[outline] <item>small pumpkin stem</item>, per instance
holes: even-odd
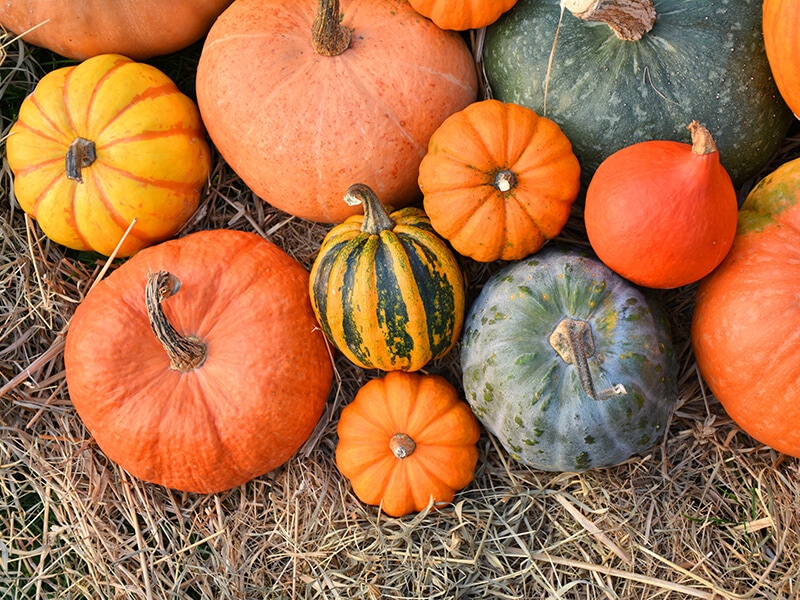
[[[67,178],[83,183],[82,172],[82,168],[89,167],[96,159],[96,147],[93,141],[78,137],[69,145],[67,152],[65,169]]]
[[[653,0],[562,0],[562,4],[575,16],[584,20],[605,22],[614,32],[619,39],[630,41],[637,41],[653,28],[657,16]]]
[[[585,321],[565,317],[559,324],[549,338],[550,345],[566,363],[575,365],[582,390],[591,400],[604,400],[614,396],[628,393],[623,385],[618,384],[606,389],[597,391],[590,371],[588,360],[595,352],[594,342],[590,325]]]
[[[362,203],[364,210],[364,218],[361,229],[362,232],[372,235],[378,235],[383,231],[394,229],[395,223],[391,218],[385,207],[372,189],[368,185],[357,183],[351,185],[346,192],[344,198],[345,202],[352,207]]]
[[[337,56],[343,53],[350,45],[352,31],[341,24],[340,7],[339,0],[319,0],[317,13],[312,28],[312,45],[315,53],[325,56]]]
[[[688,125],[687,128],[691,133],[692,141],[692,152],[697,155],[711,154],[717,151],[717,147],[709,131],[697,121],[694,121]]]
[[[177,292],[181,286],[180,280],[172,274],[164,271],[149,274],[145,292],[145,301],[151,327],[155,335],[169,355],[171,368],[178,371],[187,372],[200,367],[206,359],[207,349],[205,344],[195,337],[185,337],[178,333],[167,319],[162,308],[162,302]]]
[[[507,192],[517,186],[517,180],[515,174],[511,171],[506,169],[497,172],[494,181],[494,186],[501,192]]]
[[[412,438],[406,434],[402,433],[397,433],[390,438],[389,446],[396,458],[401,459],[406,458],[415,452],[416,444]]]

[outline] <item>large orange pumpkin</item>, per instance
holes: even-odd
[[[22,209],[37,221],[45,234],[53,240],[75,250],[92,250],[107,255],[111,254],[132,222],[136,221],[119,250],[119,256],[127,256],[144,247],[173,236],[196,210],[210,170],[210,151],[197,107],[167,76],[155,68],[119,55],[103,54],[71,67],[65,67],[49,72],[38,83],[33,93],[24,100],[6,143],[7,158],[14,177],[14,193]]]
[[[184,491],[208,493],[229,489],[282,465],[307,440],[321,415],[333,377],[327,346],[310,307],[307,270],[278,247],[255,234],[221,229],[199,232],[142,250],[91,289],[79,305],[68,327],[64,357],[69,395],[79,415],[102,451],[132,474],[144,480]]]
[[[756,185],[746,199],[739,214],[737,234],[731,250],[720,266],[699,284],[691,330],[691,340],[700,373],[729,416],[747,433],[760,442],[791,456],[800,457],[800,352],[800,304],[798,300],[798,282],[800,278],[800,158],[781,166]]]
[[[455,493],[472,481],[478,458],[477,443],[480,433],[478,422],[467,403],[460,399],[454,386],[442,376],[436,375],[393,371],[380,378],[374,378],[359,389],[354,400],[343,409],[338,426],[339,439],[336,450],[336,464],[343,475],[349,479],[358,498],[368,504],[381,506],[382,511],[392,516],[400,516],[423,510],[432,503],[437,506],[451,502]]]
[[[287,213],[315,221],[337,223],[362,209],[344,204],[341,200],[351,183],[360,182],[372,188],[385,203],[397,209],[418,199],[417,171],[431,134],[448,115],[474,101],[477,95],[477,75],[472,55],[460,34],[444,31],[412,9],[406,0],[343,0],[340,9],[338,0],[320,0],[318,20],[314,0],[237,0],[215,23],[206,39],[197,70],[197,99],[209,135],[230,166],[258,196]]]
[[[800,53],[800,6],[796,0],[764,0],[763,4],[762,27],[767,58],[776,84],[781,95],[796,116],[800,118]]]
[[[0,5],[0,25],[12,32],[23,35],[23,39],[31,44],[47,48],[65,57],[82,60],[99,54],[118,53],[139,60],[180,50],[199,39],[206,33],[217,16],[230,4],[232,0],[1,0]]]
[[[431,137],[428,150],[419,168],[419,185],[424,195],[424,208],[435,230],[449,241],[459,253],[478,261],[517,260],[537,251],[547,241],[558,235],[567,221],[580,188],[580,166],[569,141],[555,123],[520,105],[491,100],[474,103],[447,118]]]

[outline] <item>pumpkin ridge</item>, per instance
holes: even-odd
[[[82,131],[87,132],[86,137],[90,139],[94,137],[88,133],[93,128],[88,125],[91,121],[92,107],[98,95],[102,82],[106,80],[112,73],[116,71],[123,65],[133,62],[125,56],[117,55],[113,64],[93,83],[90,97],[84,105],[85,113],[80,115],[76,114],[71,101],[71,88],[70,84],[76,71],[78,65],[70,70],[64,80],[63,85],[63,104],[68,122],[77,136]]]
[[[23,130],[52,142],[55,146],[68,145],[76,136],[75,131],[66,132],[59,129],[57,124],[41,106],[35,93],[29,96],[31,104],[36,107],[38,114],[51,126],[51,130],[43,130],[39,128],[32,127],[26,120],[17,120],[15,123],[15,129]],[[54,132],[61,136],[60,138],[53,136]]]
[[[112,68],[100,78],[92,91],[92,96],[88,106],[86,121],[91,123],[91,127],[86,127],[87,135],[90,139],[97,139],[106,128],[122,118],[139,103],[144,101],[172,95],[184,95],[178,89],[173,81],[169,80],[165,75],[159,73],[159,79],[164,78],[161,83],[157,83],[146,88],[131,98],[129,102],[114,114],[110,120],[105,123],[98,123],[94,113],[94,102],[98,96],[111,93],[103,89],[104,84],[111,75],[120,67],[128,64],[136,68],[140,68],[140,63],[123,63]]]
[[[92,180],[91,184],[102,204],[112,222],[124,233],[131,224],[131,221],[125,219],[111,200],[105,190],[102,180],[95,171],[90,173],[89,176]],[[78,189],[77,184],[74,189],[71,205],[73,209],[73,215],[75,226],[75,230],[83,240],[84,237],[77,219]],[[136,239],[145,242],[151,242],[155,240],[134,226],[127,232],[127,237]],[[87,196],[87,202],[91,203],[91,198]],[[87,247],[94,247],[91,243]],[[89,185],[88,180],[86,185]]]
[[[195,191],[198,187],[191,182],[183,182],[172,180],[156,179],[141,175],[132,172],[110,164],[101,160],[98,166],[105,170],[112,171],[128,180],[146,184],[153,187],[175,191],[181,193]],[[98,182],[101,178],[95,178]]]

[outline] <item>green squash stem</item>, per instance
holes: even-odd
[[[575,16],[584,20],[605,22],[614,32],[619,39],[630,41],[635,41],[640,39],[652,29],[657,17],[656,11],[652,0],[562,0],[562,4]]]
[[[65,168],[67,178],[83,183],[82,172],[83,168],[91,166],[97,158],[96,153],[96,148],[94,142],[78,136],[69,146],[67,151]]]
[[[317,13],[312,26],[312,45],[315,52],[323,56],[337,56],[343,53],[350,45],[352,31],[341,24],[339,0],[319,0]]]
[[[383,231],[389,230],[393,229],[396,223],[392,220],[383,204],[372,189],[368,185],[357,183],[351,185],[346,192],[344,198],[345,202],[352,207],[362,203],[364,210],[364,218],[361,229],[362,232],[372,235],[378,235]]]
[[[416,444],[412,438],[406,434],[402,433],[398,433],[393,435],[389,442],[389,446],[396,458],[401,459],[407,458],[409,456],[416,450]]]
[[[591,400],[602,400],[627,393],[625,386],[618,384],[603,390],[596,390],[587,359],[594,354],[595,350],[591,326],[585,321],[565,317],[559,324],[551,335],[549,341],[550,345],[566,363],[575,365],[582,390]]]
[[[181,286],[180,280],[172,274],[165,271],[158,271],[149,275],[145,292],[145,301],[151,327],[155,335],[166,351],[170,359],[170,365],[173,370],[188,372],[201,366],[206,359],[207,349],[205,344],[195,337],[185,337],[178,333],[167,319],[162,308],[162,302],[177,292]]]

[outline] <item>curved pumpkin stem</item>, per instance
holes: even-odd
[[[145,301],[151,328],[169,356],[171,369],[187,372],[200,367],[206,359],[207,350],[206,345],[196,338],[183,336],[177,332],[165,316],[161,305],[163,301],[176,293],[180,289],[181,283],[177,277],[165,271],[159,271],[149,275],[145,292]]]
[[[717,147],[709,131],[697,121],[692,121],[687,127],[691,134],[692,142],[692,152],[696,155],[703,155],[717,152]]]
[[[562,4],[575,16],[584,20],[605,22],[620,40],[635,41],[640,39],[653,28],[657,16],[653,0],[562,0]]]
[[[352,31],[341,24],[339,0],[319,0],[317,13],[312,28],[312,45],[316,53],[325,56],[337,56],[343,53],[350,45]]]
[[[359,204],[363,204],[364,210],[364,218],[361,229],[362,232],[372,235],[377,235],[384,231],[393,229],[396,225],[395,221],[391,219],[385,207],[372,189],[368,185],[357,183],[350,186],[345,194],[344,199],[348,205],[355,206]]]
[[[597,391],[589,368],[588,359],[595,351],[594,342],[590,325],[585,321],[565,317],[559,324],[551,335],[549,340],[550,344],[564,361],[575,365],[582,390],[591,400],[604,400],[617,395],[627,394],[627,391],[623,385],[618,384],[606,389]]]
[[[67,149],[65,170],[67,178],[83,183],[82,173],[82,169],[91,165],[96,159],[96,147],[93,141],[78,136],[70,145]]]
[[[402,433],[397,433],[392,436],[389,443],[389,447],[397,459],[403,459],[409,457],[416,450],[416,444],[412,438],[406,434]]]

